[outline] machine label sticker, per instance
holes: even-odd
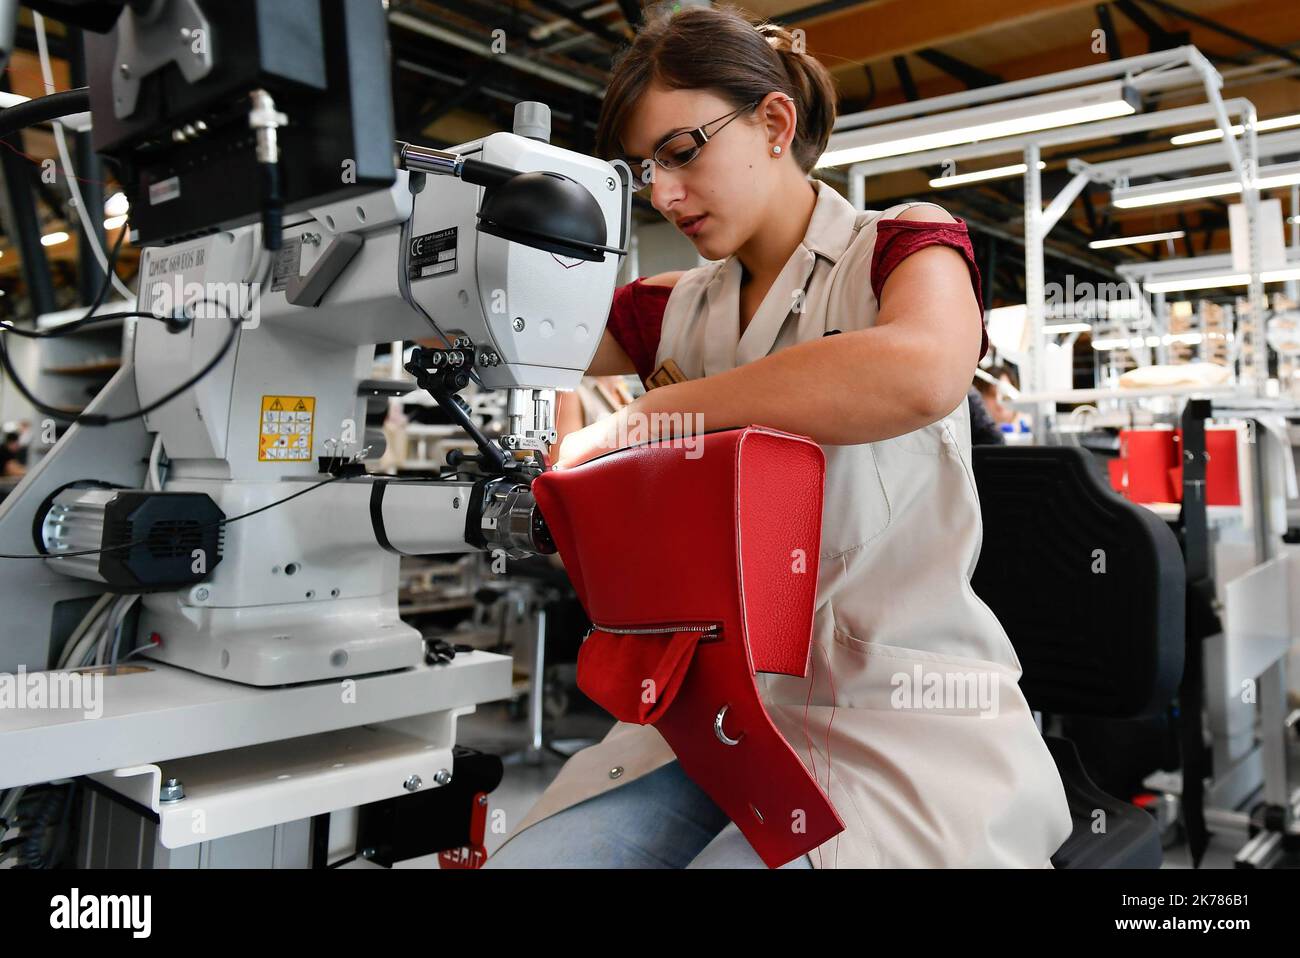
[[[315,398],[306,396],[263,395],[261,403],[260,434],[258,462],[310,462],[313,446],[313,435]]]
[[[148,191],[150,205],[155,206],[179,198],[181,190],[179,177],[174,176],[150,185]]]
[[[176,309],[193,307],[207,298],[208,289],[205,283],[209,239],[204,239],[186,246],[173,247],[165,251],[146,252],[140,280],[141,288],[140,307],[156,315],[171,315]]]
[[[284,242],[281,248],[275,255],[273,264],[272,283],[271,289],[276,292],[284,290],[287,286],[289,279],[298,277],[300,273],[302,238],[296,237]]]
[[[457,243],[458,227],[450,227],[412,238],[409,252],[408,271],[409,279],[413,280],[457,271]]]

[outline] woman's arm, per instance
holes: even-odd
[[[931,245],[907,257],[890,274],[883,287],[875,326],[803,343],[714,376],[656,388],[620,412],[570,436],[557,457],[557,466],[571,466],[616,447],[630,428],[656,436],[656,413],[700,413],[706,430],[760,424],[809,437],[822,444],[853,444],[882,440],[916,430],[950,413],[965,397],[982,345],[982,318],[965,261],[955,249]],[[953,218],[932,208],[906,210],[899,218],[953,222]]]
[[[603,333],[600,344],[587,370],[587,375],[596,376],[631,374],[636,372],[635,364],[607,327]],[[683,272],[678,271],[658,274],[642,280],[643,285],[673,287]]]
[[[600,345],[586,372],[587,376],[628,375],[636,373],[635,365],[607,327],[603,333]],[[556,449],[568,434],[582,429],[584,425],[580,400],[574,392],[561,392],[557,402],[557,434]],[[673,287],[683,271],[658,274],[642,280],[645,285]]]

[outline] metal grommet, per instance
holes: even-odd
[[[724,730],[724,723],[725,717],[730,705],[723,705],[716,714],[713,725],[715,734],[719,741],[726,745],[731,746],[738,745],[744,735],[743,731],[739,737],[734,739],[728,736]]]
[[[616,779],[622,776],[624,770],[622,766],[614,766],[609,771],[609,777],[612,779]]]

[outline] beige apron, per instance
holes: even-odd
[[[1022,668],[1003,628],[968,584],[980,551],[981,521],[971,466],[967,405],[964,401],[943,420],[892,440],[849,446],[824,445],[827,463],[818,591],[810,678],[760,674],[757,683],[774,721],[817,778],[847,825],[845,831],[809,854],[815,867],[1050,866],[1048,859],[1071,833],[1071,820],[1060,778],[1017,683]],[[672,357],[689,379],[713,375],[838,328],[844,333],[873,326],[879,307],[869,282],[877,220],[898,215],[909,203],[880,212],[858,212],[833,188],[814,180],[818,195],[808,230],[744,331],[739,335],[740,262],[734,257],[687,271],[676,284],[667,305],[656,365]],[[513,834],[573,804],[636,779],[675,758],[655,728],[619,722],[603,741],[571,757]]]

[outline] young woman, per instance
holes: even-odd
[[[844,832],[786,867],[1045,866],[1072,829],[1061,780],[1017,684],[1021,664],[995,617],[969,587],[982,531],[970,465],[967,390],[987,343],[982,326],[979,281],[965,225],[930,203],[905,204],[880,212],[858,212],[832,188],[808,176],[833,129],[835,94],[829,74],[780,27],[754,23],[734,8],[691,8],[645,25],[614,69],[597,132],[600,155],[625,158],[647,176],[650,199],[711,264],[634,282],[617,290],[606,334],[589,373],[635,372],[648,379],[660,365],[676,365],[686,380],[659,386],[617,414],[567,435],[555,463],[566,469],[616,447],[631,414],[702,413],[705,430],[756,423],[811,437],[824,447],[827,465],[811,676],[758,675],[759,690],[771,717],[820,783],[846,825]],[[682,772],[655,728],[619,722],[602,742],[572,757],[488,866],[762,867],[735,825]],[[970,690],[970,700],[955,701],[953,689]]]

